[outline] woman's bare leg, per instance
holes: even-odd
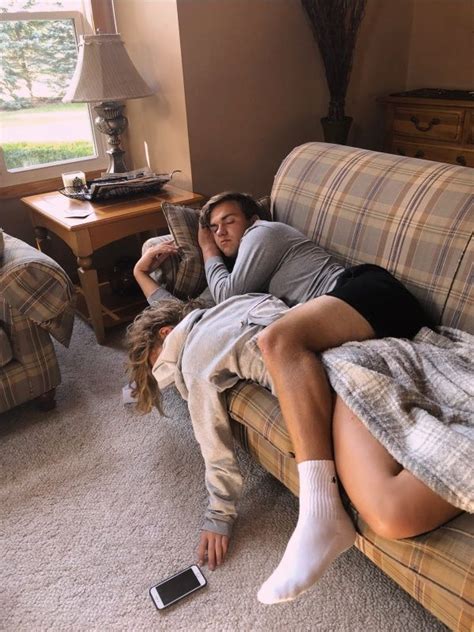
[[[263,603],[274,603],[292,599],[315,583],[336,557],[353,544],[355,537],[355,530],[349,517],[343,508],[338,491],[333,458],[331,421],[333,405],[331,392],[324,369],[315,353],[351,340],[363,340],[373,337],[374,333],[368,322],[350,306],[335,297],[322,296],[292,310],[261,333],[258,342],[278,398],[289,434],[293,444],[298,465],[300,488],[300,507],[298,523],[279,565],[257,594]]]
[[[435,528],[456,516],[461,511],[448,503],[400,465],[376,439],[352,411],[337,396],[333,420],[333,433],[337,472],[348,496],[363,519],[375,533],[385,538],[396,539],[415,536]]]

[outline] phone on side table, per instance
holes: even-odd
[[[151,598],[158,610],[161,610],[171,605],[195,591],[205,586],[208,583],[198,565],[193,565],[174,575],[151,587],[149,591]]]

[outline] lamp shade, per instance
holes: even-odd
[[[64,102],[84,102],[117,101],[143,97],[152,95],[153,91],[142,78],[131,61],[119,34],[97,34],[83,36],[79,45],[79,53],[77,65],[69,87],[63,99]]]

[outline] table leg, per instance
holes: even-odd
[[[99,344],[103,344],[105,339],[105,333],[102,312],[97,271],[92,266],[92,257],[77,257],[79,279],[81,284],[92,325]]]

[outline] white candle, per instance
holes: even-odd
[[[78,188],[83,185],[86,185],[86,177],[84,172],[80,171],[73,171],[67,172],[62,174],[63,184],[65,188],[70,187],[76,187]]]

